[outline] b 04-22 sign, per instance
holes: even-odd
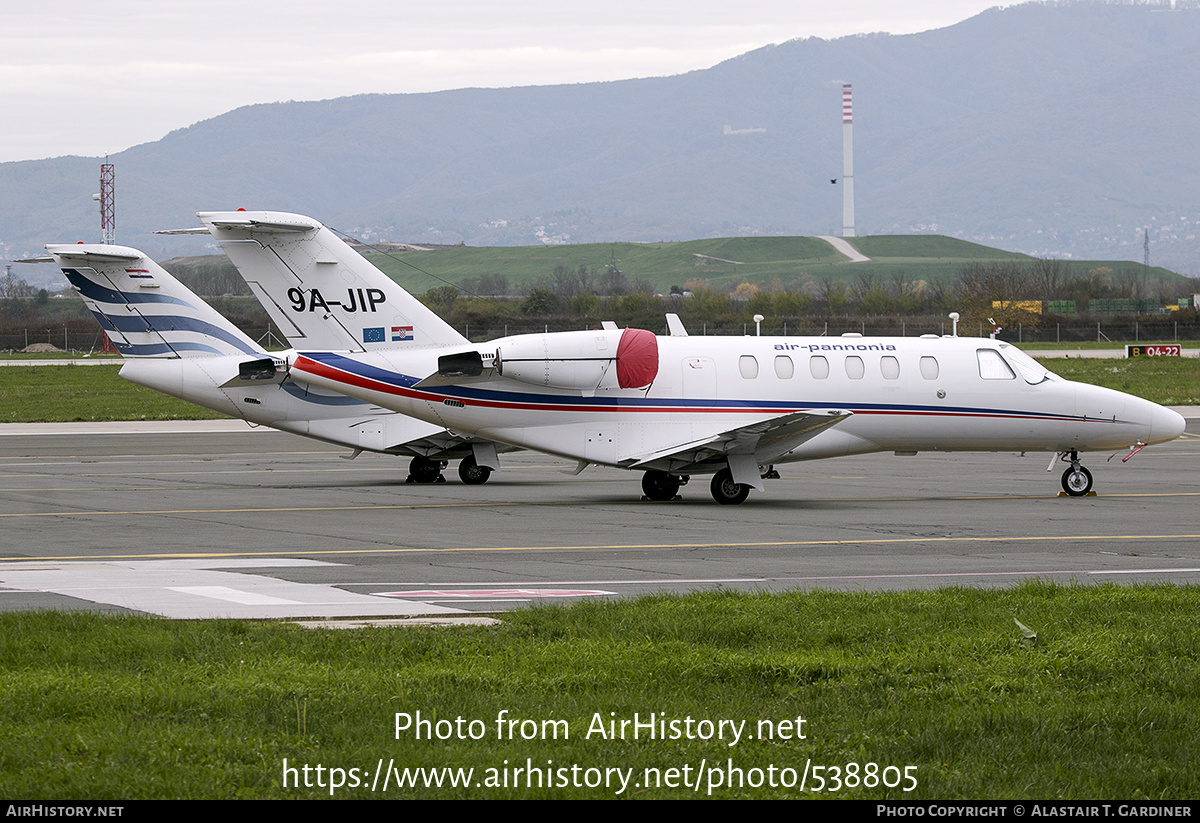
[[[1141,344],[1137,345],[1126,345],[1126,358],[1141,357],[1178,357],[1182,356],[1182,347],[1178,344],[1166,344],[1152,345]]]

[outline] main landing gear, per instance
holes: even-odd
[[[1081,465],[1077,451],[1059,453],[1059,458],[1072,464],[1064,472],[1061,479],[1062,487],[1065,493],[1070,496],[1086,496],[1091,491],[1093,484],[1093,478],[1089,470]]]
[[[441,471],[448,465],[447,461],[436,460],[421,456],[412,457],[409,467],[409,475],[405,482],[422,484],[443,483],[447,480]],[[462,482],[467,485],[480,485],[487,482],[493,470],[489,467],[479,465],[473,455],[469,455],[460,461],[458,474]]]
[[[682,485],[686,485],[690,478],[686,476],[673,475],[663,471],[649,470],[644,473],[642,480],[642,487],[645,497],[652,501],[666,501],[674,499]]]
[[[649,470],[644,473],[642,480],[643,499],[654,501],[666,501],[675,499],[680,487],[687,484],[691,477],[670,474],[662,471]],[[730,468],[723,468],[714,475],[710,484],[710,491],[714,500],[721,505],[739,505],[747,499],[751,486],[734,481]],[[767,471],[762,476],[766,478],[779,478],[773,467],[767,467]]]
[[[445,478],[442,474],[442,469],[447,465],[446,461],[434,460],[421,456],[416,456],[410,461],[409,470],[409,475],[405,482],[407,483],[430,484],[440,482],[445,482]]]
[[[463,483],[469,485],[480,485],[487,482],[492,471],[492,468],[478,464],[473,454],[462,459],[459,464],[458,473]]]
[[[739,505],[747,499],[751,486],[735,482],[730,469],[726,468],[715,473],[710,484],[710,492],[717,503],[725,505]]]

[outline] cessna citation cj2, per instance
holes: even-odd
[[[127,380],[247,421],[351,448],[355,457],[364,450],[412,457],[409,476],[413,482],[436,483],[446,459],[460,457],[459,475],[466,484],[482,484],[498,464],[496,444],[450,431],[343,394],[320,391],[288,379],[287,362],[295,359],[295,352],[268,353],[156,263],[137,250],[117,245],[47,245],[47,249],[125,360],[119,374]]]
[[[1184,418],[1171,410],[1124,393],[1061,379],[1009,344],[987,339],[925,336],[919,338],[689,337],[676,322],[669,337],[633,328],[518,335],[479,344],[470,343],[402,289],[389,290],[387,300],[371,299],[382,273],[318,222],[295,214],[238,211],[198,215],[263,300],[298,316],[322,315],[329,326],[365,340],[391,335],[404,341],[400,348],[360,351],[302,349],[289,365],[291,378],[356,397],[454,431],[573,459],[581,471],[591,463],[643,471],[642,489],[651,500],[671,499],[692,475],[712,475],[711,494],[719,504],[740,504],[780,463],[868,453],[933,451],[1050,452],[1067,464],[1061,483],[1070,496],[1089,493],[1093,477],[1080,463],[1080,452],[1141,448],[1180,436]]]

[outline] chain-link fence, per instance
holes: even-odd
[[[1004,328],[999,335],[1001,339],[1017,343],[1058,343],[1069,345],[1083,342],[1200,341],[1200,324],[1170,319],[1121,317],[1087,322],[1055,323],[1049,321],[1034,329],[1020,325],[1015,328]],[[765,319],[759,324],[762,335],[805,336],[839,336],[850,332],[868,336],[918,336],[924,334],[950,334],[953,327],[949,318],[929,318],[833,318],[826,320],[791,320]],[[35,344],[49,344],[59,350],[81,352],[96,352],[104,350],[104,337],[99,327],[79,328],[74,326],[40,327],[0,330],[0,351],[19,352]],[[511,319],[507,322],[468,323],[456,324],[456,328],[472,341],[481,342],[510,335],[599,328],[600,322],[564,319],[552,322]],[[756,335],[756,323],[730,320],[714,321],[683,319],[685,326],[692,336]],[[278,331],[272,328],[243,329],[251,337],[268,349],[287,348],[286,342]],[[959,323],[959,334],[966,336],[989,336],[990,328],[985,324]],[[663,319],[657,327],[647,323],[646,328],[661,334],[667,333]]]
[[[94,326],[90,329],[65,326],[46,328],[45,326],[0,330],[0,352],[20,352],[32,346],[48,344],[58,350],[87,353],[103,351],[105,347],[104,334],[98,326]],[[273,349],[287,348],[286,342],[276,329],[244,330],[247,335],[255,339],[265,347]]]
[[[703,321],[682,318],[689,334],[694,336],[715,335],[719,336],[740,335],[833,336],[854,333],[870,336],[919,336],[925,334],[945,335],[952,333],[953,325],[949,318],[837,318],[814,320],[781,320],[768,318],[759,323],[740,321]],[[999,339],[1018,343],[1043,342],[1068,344],[1089,342],[1200,341],[1200,323],[1151,318],[1113,318],[1104,320],[1064,323],[1047,322],[1035,329],[1022,326],[1001,329]],[[457,324],[457,329],[470,339],[479,342],[511,335],[599,328],[600,323],[571,320],[555,322],[510,320],[506,323]],[[959,335],[986,337],[991,333],[990,325],[959,322]],[[648,323],[645,327],[657,333],[666,334],[665,318],[656,326]]]

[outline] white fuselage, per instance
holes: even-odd
[[[847,410],[853,415],[783,455],[759,455],[763,462],[784,462],[883,451],[1078,451],[1115,449],[1173,439],[1183,431],[1182,417],[1156,404],[1116,391],[1068,381],[1047,372],[1014,347],[987,339],[950,337],[852,337],[658,337],[658,367],[652,384],[642,389],[614,388],[612,379],[577,388],[532,385],[531,378],[492,377],[414,389],[415,384],[438,370],[438,356],[450,353],[446,347],[351,354],[302,352],[292,368],[292,376],[453,430],[591,463],[681,472],[714,470],[718,464],[689,466],[677,456],[655,463],[652,456],[666,449],[795,412]],[[486,364],[513,337],[476,346]],[[555,335],[522,335],[522,339],[548,337],[547,375],[554,360]]]
[[[243,354],[185,359],[128,359],[119,373],[127,380],[246,421],[355,449],[403,454],[425,454],[448,440],[443,429],[344,394],[322,392],[286,379],[276,381],[238,380],[239,364],[247,360]],[[273,355],[282,364],[292,353],[280,352]]]

